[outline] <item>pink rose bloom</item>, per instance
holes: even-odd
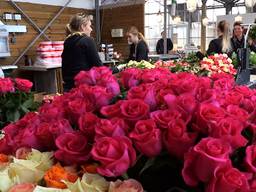
[[[151,120],[141,120],[136,123],[134,130],[130,133],[129,137],[131,138],[135,145],[137,150],[141,152],[143,154],[149,157],[154,157],[160,154],[160,153],[162,149],[162,135],[160,129],[157,128],[156,124],[153,120],[149,119]]]
[[[34,184],[28,183],[22,183],[24,184],[19,184],[14,186],[10,189],[9,190],[8,192],[33,192],[36,186]]]
[[[214,175],[208,184],[206,188],[205,192],[220,192],[224,191],[229,192],[247,192],[251,191],[248,184],[247,177],[237,169],[232,167],[233,166],[227,166],[225,167],[217,167],[214,172]]]
[[[202,103],[199,108],[196,112],[196,116],[195,114],[196,120],[194,126],[194,128],[195,130],[203,133],[208,134],[211,124],[217,123],[218,122],[226,116],[225,112],[223,109],[212,104],[206,103]]]
[[[9,78],[0,78],[0,94],[4,93],[13,92],[15,91],[14,85],[12,80]]]
[[[226,107],[230,105],[239,105],[240,103],[244,98],[245,97],[241,94],[237,92],[233,91],[229,91],[225,96],[223,103],[223,106]]]
[[[139,85],[140,81],[140,76],[142,72],[142,70],[135,68],[130,68],[125,70],[120,73],[120,81],[121,83],[124,88],[128,89],[135,86]]]
[[[58,149],[55,153],[55,158],[59,161],[63,162],[66,165],[72,165],[76,164],[81,165],[87,161],[89,159],[90,155],[91,148],[88,143],[88,139],[85,136],[78,132],[74,132],[76,133],[66,133],[59,136],[56,140],[56,145]]]
[[[112,182],[111,181],[110,186],[109,192],[144,192],[142,185],[137,181],[133,179],[128,179],[130,180],[121,181],[119,180],[115,182]]]
[[[144,102],[150,106],[151,111],[155,109],[157,104],[156,101],[156,94],[152,85],[148,84],[144,84],[137,86],[130,89],[127,94],[127,98],[128,100],[135,99],[140,99],[144,101]]]
[[[125,136],[128,131],[128,128],[123,119],[115,118],[110,120],[105,119],[101,119],[96,122],[94,122],[95,124],[95,138],[96,142],[99,138],[106,137],[120,137]]]
[[[115,177],[123,175],[131,166],[133,166],[136,160],[136,152],[133,147],[131,142],[128,138],[124,137],[104,137],[99,139],[98,139],[94,145],[91,153],[94,160],[98,161],[102,164],[101,165],[97,170],[98,173],[104,176],[111,177]]]
[[[187,185],[192,186],[196,186],[200,181],[203,182],[208,182],[213,176],[215,169],[220,166],[225,166],[230,164],[229,154],[231,153],[231,148],[229,144],[220,139],[217,139],[208,137],[208,138],[203,139],[195,146],[185,155],[185,159],[184,166],[182,172],[183,178]]]
[[[120,100],[115,103],[115,104],[102,107],[100,111],[102,115],[108,118],[119,117],[121,117],[121,110],[120,108],[123,102],[125,101],[122,100]]]
[[[25,79],[17,78],[15,79],[16,87],[19,91],[25,92],[29,92],[31,89],[33,85],[34,84],[30,81]]]
[[[252,146],[248,146],[246,149],[246,156],[244,162],[245,160],[245,163],[246,167],[249,172],[256,173],[256,161],[255,163],[256,156],[256,145],[250,145]]]
[[[89,140],[92,141],[94,140],[95,132],[95,128],[96,122],[100,119],[97,116],[92,113],[88,112],[86,113],[85,113],[81,116],[80,117],[78,122],[79,128],[82,133],[86,135]]]
[[[226,141],[229,142],[233,149],[237,149],[238,148],[246,145],[248,141],[243,137],[241,133],[244,128],[243,124],[240,121],[230,117],[227,117],[212,125],[209,131],[209,136],[216,138],[221,138]]]
[[[256,106],[255,107],[255,102],[254,102],[250,99],[245,99],[241,100],[239,107],[240,107],[248,112],[248,114],[254,113],[253,112],[254,110]]]
[[[249,117],[248,112],[238,106],[234,105],[229,105],[227,108],[227,112],[228,112],[230,116],[239,120],[242,122],[246,122],[247,121]]]
[[[214,81],[213,87],[214,89],[224,91],[224,90],[227,91],[232,89],[235,85],[234,80],[231,80],[227,78],[224,78]]]
[[[165,146],[170,154],[180,159],[182,159],[184,158],[184,154],[193,146],[197,137],[197,134],[195,133],[188,133],[186,130],[186,125],[183,120],[179,119],[169,123],[167,130],[165,131],[163,139],[164,141]]]

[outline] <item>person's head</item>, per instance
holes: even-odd
[[[68,35],[76,32],[80,32],[85,34],[89,37],[92,31],[91,23],[92,17],[89,15],[83,13],[79,13],[79,14],[74,15],[71,19],[69,23],[66,27],[67,36]]]
[[[227,52],[230,50],[231,46],[230,42],[230,38],[229,23],[225,20],[223,20],[219,22],[217,28],[218,36],[222,36],[222,51],[226,53]]]
[[[235,22],[233,26],[233,35],[238,38],[241,38],[243,36],[243,32],[244,28],[242,25],[242,22]]]
[[[133,27],[130,28],[127,34],[128,38],[128,42],[130,42],[136,44],[139,42],[140,38],[140,33],[137,28],[133,26]]]
[[[165,36],[165,32],[163,30],[161,33],[161,37],[164,38]]]

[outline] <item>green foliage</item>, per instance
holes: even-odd
[[[31,111],[35,111],[39,108],[39,103],[35,102],[34,101],[34,97],[33,93],[26,93],[18,91],[17,91],[13,93],[8,93],[0,95],[0,129],[1,129],[9,123],[14,122],[15,122],[25,115],[27,113]]]

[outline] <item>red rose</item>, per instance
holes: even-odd
[[[250,114],[253,113],[253,112],[255,108],[255,103],[250,99],[244,99],[242,100],[241,101],[239,107],[240,107],[245,110]]]
[[[95,132],[95,126],[96,122],[100,119],[97,116],[92,113],[85,113],[81,116],[80,117],[78,123],[80,131],[84,133],[82,134],[85,134],[90,141],[93,141],[94,140]]]
[[[149,105],[146,104],[143,100],[137,99],[130,99],[132,100],[127,100],[123,101],[121,105],[120,106],[120,111],[122,116],[125,120],[132,121],[136,121],[148,118],[149,112]]]
[[[129,136],[135,144],[137,150],[141,152],[143,154],[149,157],[154,157],[160,154],[162,147],[162,136],[161,132],[157,127],[154,121],[152,120],[141,120],[137,122],[134,129],[130,134]]]
[[[101,138],[104,137],[120,137],[125,136],[128,129],[124,121],[124,120],[117,118],[110,120],[105,119],[101,119],[96,122],[95,127],[95,139],[96,141]]]
[[[234,76],[230,74],[226,73],[216,73],[211,75],[211,79],[214,81],[216,81],[220,79],[227,79],[232,82],[235,83],[234,80]]]
[[[135,68],[130,68],[125,70],[120,73],[120,81],[122,85],[123,86],[127,89],[131,88],[132,87],[137,86],[140,82],[140,76],[142,72],[142,70]]]
[[[207,138],[203,139],[186,154],[185,155],[185,159],[184,166],[182,172],[183,178],[187,185],[191,186],[195,186],[197,185],[199,181],[204,182],[208,182],[213,176],[215,169],[220,166],[225,166],[228,164],[230,164],[229,155],[231,151],[231,148],[229,144],[220,139],[216,139],[207,137],[209,138]]]
[[[120,176],[126,172],[131,166],[133,166],[136,160],[136,153],[133,147],[131,142],[128,138],[124,137],[104,137],[97,140],[97,141],[94,145],[92,151],[92,155],[93,159],[98,161],[101,163],[101,167],[97,168],[98,173],[104,176],[111,177],[115,177]]]
[[[73,100],[68,103],[70,117],[73,123],[77,123],[80,116],[86,112],[90,112],[93,111],[93,107],[92,102],[91,104],[88,100],[80,98],[76,98],[78,99]]]
[[[210,78],[206,77],[198,77],[197,81],[198,81],[199,88],[204,89],[210,89],[212,86],[212,82]]]
[[[204,103],[202,102],[208,103],[215,102],[217,98],[217,94],[218,94],[216,90],[212,89],[201,89],[201,87],[198,91],[198,93],[196,97],[200,103]]]
[[[230,90],[234,87],[235,83],[234,80],[231,80],[227,78],[224,78],[214,81],[213,88],[217,90],[224,91]]]
[[[202,104],[201,104],[197,112],[196,113],[196,124],[194,125],[194,129],[203,133],[207,134],[212,123],[213,124],[214,124],[218,122],[226,116],[225,113],[225,111],[221,108],[214,105],[212,104],[204,103]]]
[[[231,143],[229,144],[234,148],[232,149],[236,149],[240,147],[245,146],[248,141],[243,137],[241,133],[244,127],[242,123],[240,121],[230,117],[229,117],[222,119],[218,122],[215,124],[213,124],[209,130],[209,136],[216,138],[221,138],[226,141]]]
[[[123,102],[124,101],[120,100],[115,103],[115,104],[107,106],[102,107],[100,111],[102,115],[103,115],[108,118],[119,117],[121,112],[121,111],[120,107]]]
[[[67,165],[72,165],[76,164],[81,165],[86,162],[89,158],[90,156],[90,152],[91,148],[88,144],[87,139],[85,136],[78,132],[74,133],[66,133],[59,136],[56,140],[56,144],[58,149],[55,153],[55,158],[59,161],[63,162]]]
[[[29,92],[31,89],[33,85],[33,83],[31,81],[24,79],[17,78],[15,79],[16,87],[19,91],[25,92]]]
[[[41,108],[40,106],[39,112],[40,118],[41,120],[46,122],[55,121],[57,119],[63,119],[65,117],[65,113],[64,109],[59,107],[60,106],[54,106],[54,105],[49,103],[45,103]]]
[[[127,98],[128,100],[135,99],[140,99],[144,101],[144,102],[150,106],[151,110],[154,110],[156,107],[156,100],[155,96],[156,94],[152,85],[148,84],[143,84],[138,86],[130,89],[127,94]]]
[[[228,166],[224,167],[219,167],[215,169],[214,174],[214,175],[208,184],[205,191],[208,192],[220,192],[224,191],[229,192],[239,192],[248,192],[250,191],[249,186],[247,179],[247,177],[237,169],[232,167],[233,166]]]
[[[116,78],[111,74],[112,75],[106,75],[100,76],[102,77],[98,80],[97,85],[98,85],[107,89],[107,92],[113,94],[111,95],[116,96],[120,94],[120,87],[118,82]]]
[[[16,127],[17,125],[20,129],[23,128],[24,128],[31,122],[35,123],[35,120],[38,119],[38,114],[34,112],[28,112],[25,116],[18,121],[16,123]]]
[[[142,74],[141,75],[141,79],[143,83],[152,83],[162,79],[166,79],[170,78],[172,74],[171,74],[170,70],[162,68],[157,68],[153,69],[144,69]]]
[[[171,94],[169,95],[174,95],[174,93],[171,88],[167,88],[169,87],[165,88],[164,88],[156,91],[156,95],[157,93],[156,97],[158,106],[165,106],[166,104],[166,102],[164,98],[166,95]]]
[[[238,106],[234,105],[230,105],[227,107],[227,111],[229,114],[231,116],[238,119],[239,120],[243,122],[246,122],[248,120],[249,116],[247,112],[248,111],[246,111],[242,109]]]
[[[244,97],[249,99],[254,95],[253,90],[249,88],[246,86],[236,86],[234,89],[234,91],[238,93],[243,95]]]
[[[229,105],[239,105],[240,103],[244,98],[245,97],[241,94],[233,91],[229,91],[231,92],[228,92],[228,94],[226,94],[224,99],[223,106],[225,107]]]
[[[256,173],[256,161],[255,163],[256,155],[256,145],[250,145],[252,146],[248,146],[246,149],[245,166],[246,164],[247,171],[254,173]]]
[[[0,78],[0,94],[4,93],[13,92],[15,91],[14,85],[11,79],[9,78]]]
[[[194,133],[188,133],[186,130],[186,125],[183,120],[179,119],[176,120],[172,122],[170,122],[166,131],[164,134],[164,143],[167,149],[170,154],[175,156],[180,159],[183,159],[184,155],[189,149],[191,147],[194,145],[197,135]]]
[[[183,113],[177,110],[173,110],[169,109],[170,110],[159,110],[151,113],[150,116],[156,123],[159,128],[163,129],[167,129],[170,122],[177,120],[175,119],[180,119],[184,120],[185,123],[188,123],[190,119],[190,117]]]

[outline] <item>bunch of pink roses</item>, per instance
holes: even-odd
[[[117,177],[124,174],[135,165],[140,156],[145,156],[149,158],[155,158],[165,151],[169,152],[170,158],[175,158],[183,162],[182,175],[186,184],[192,187],[197,187],[199,183],[203,183],[205,192],[234,191],[256,191],[256,182],[255,175],[256,171],[255,156],[256,146],[255,142],[256,138],[256,92],[246,87],[236,86],[232,75],[224,74],[213,74],[211,78],[205,77],[198,77],[192,74],[186,73],[173,74],[167,69],[160,68],[150,69],[140,69],[130,68],[120,73],[118,78],[112,75],[106,67],[99,67],[86,72],[82,72],[75,77],[77,87],[41,107],[38,113],[29,113],[19,121],[4,128],[2,138],[0,142],[0,153],[13,154],[21,147],[28,147],[43,151],[54,151],[55,159],[65,165],[82,165],[88,162],[96,162],[100,164],[96,171],[103,176],[110,177]],[[237,150],[243,148],[245,152],[242,156],[240,153],[236,158],[240,158],[241,166],[237,166],[232,159],[236,154]],[[125,99],[120,99],[120,86],[126,90]],[[246,136],[245,132],[249,132],[251,137]]]

